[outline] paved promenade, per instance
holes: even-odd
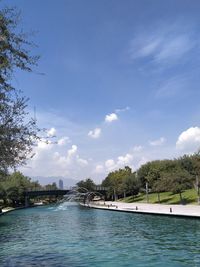
[[[173,205],[155,204],[135,203],[112,202],[108,201],[104,202],[98,201],[100,202],[91,202],[88,204],[83,204],[81,205],[89,207],[91,208],[102,209],[119,211],[128,212],[141,213],[150,214],[165,215],[176,216],[193,217],[200,218],[200,205]]]

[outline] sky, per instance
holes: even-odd
[[[166,1],[156,0],[43,0],[3,0],[0,5],[16,6],[21,12],[21,19],[20,28],[29,33],[28,37],[37,45],[33,47],[31,52],[41,56],[38,65],[31,73],[16,71],[13,80],[14,85],[30,98],[29,105],[29,111],[32,117],[35,106],[38,125],[46,130],[46,135],[57,141],[47,145],[44,139],[40,141],[34,149],[35,156],[32,160],[28,161],[26,166],[20,169],[26,175],[47,177],[52,176],[69,178],[78,180],[90,177],[98,183],[104,179],[109,172],[128,165],[135,171],[144,163],[152,160],[178,157],[187,153],[194,153],[200,148],[200,107],[199,103],[200,95],[200,33],[200,18],[199,14],[200,0],[170,0]]]

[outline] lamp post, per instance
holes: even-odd
[[[148,188],[148,182],[146,182],[146,190],[145,188],[146,192],[146,199],[147,203],[149,203],[149,199],[148,192],[149,191]]]
[[[200,188],[199,182],[199,178],[197,174],[196,176],[196,187],[197,193],[198,199],[197,197],[198,203],[199,205],[200,203],[200,190],[199,186]]]

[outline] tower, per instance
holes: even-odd
[[[59,182],[59,189],[63,189],[63,180],[60,179]]]

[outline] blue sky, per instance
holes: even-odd
[[[200,2],[193,0],[154,1],[146,0],[131,1],[113,0],[58,0],[16,0],[1,1],[1,5],[14,5],[21,10],[22,16],[21,27],[28,32],[32,30],[36,32],[31,38],[38,46],[33,48],[33,52],[41,56],[38,66],[32,74],[16,72],[13,82],[19,88],[30,98],[30,113],[36,105],[38,124],[42,127],[47,127],[49,136],[55,134],[59,144],[46,145],[41,142],[35,149],[36,156],[22,169],[25,174],[32,176],[61,176],[79,179],[90,177],[97,181],[101,181],[109,171],[128,165],[136,170],[141,164],[154,159],[172,158],[197,151],[200,146],[200,107],[199,103],[200,95],[199,83],[200,57],[200,18],[199,14]]]

